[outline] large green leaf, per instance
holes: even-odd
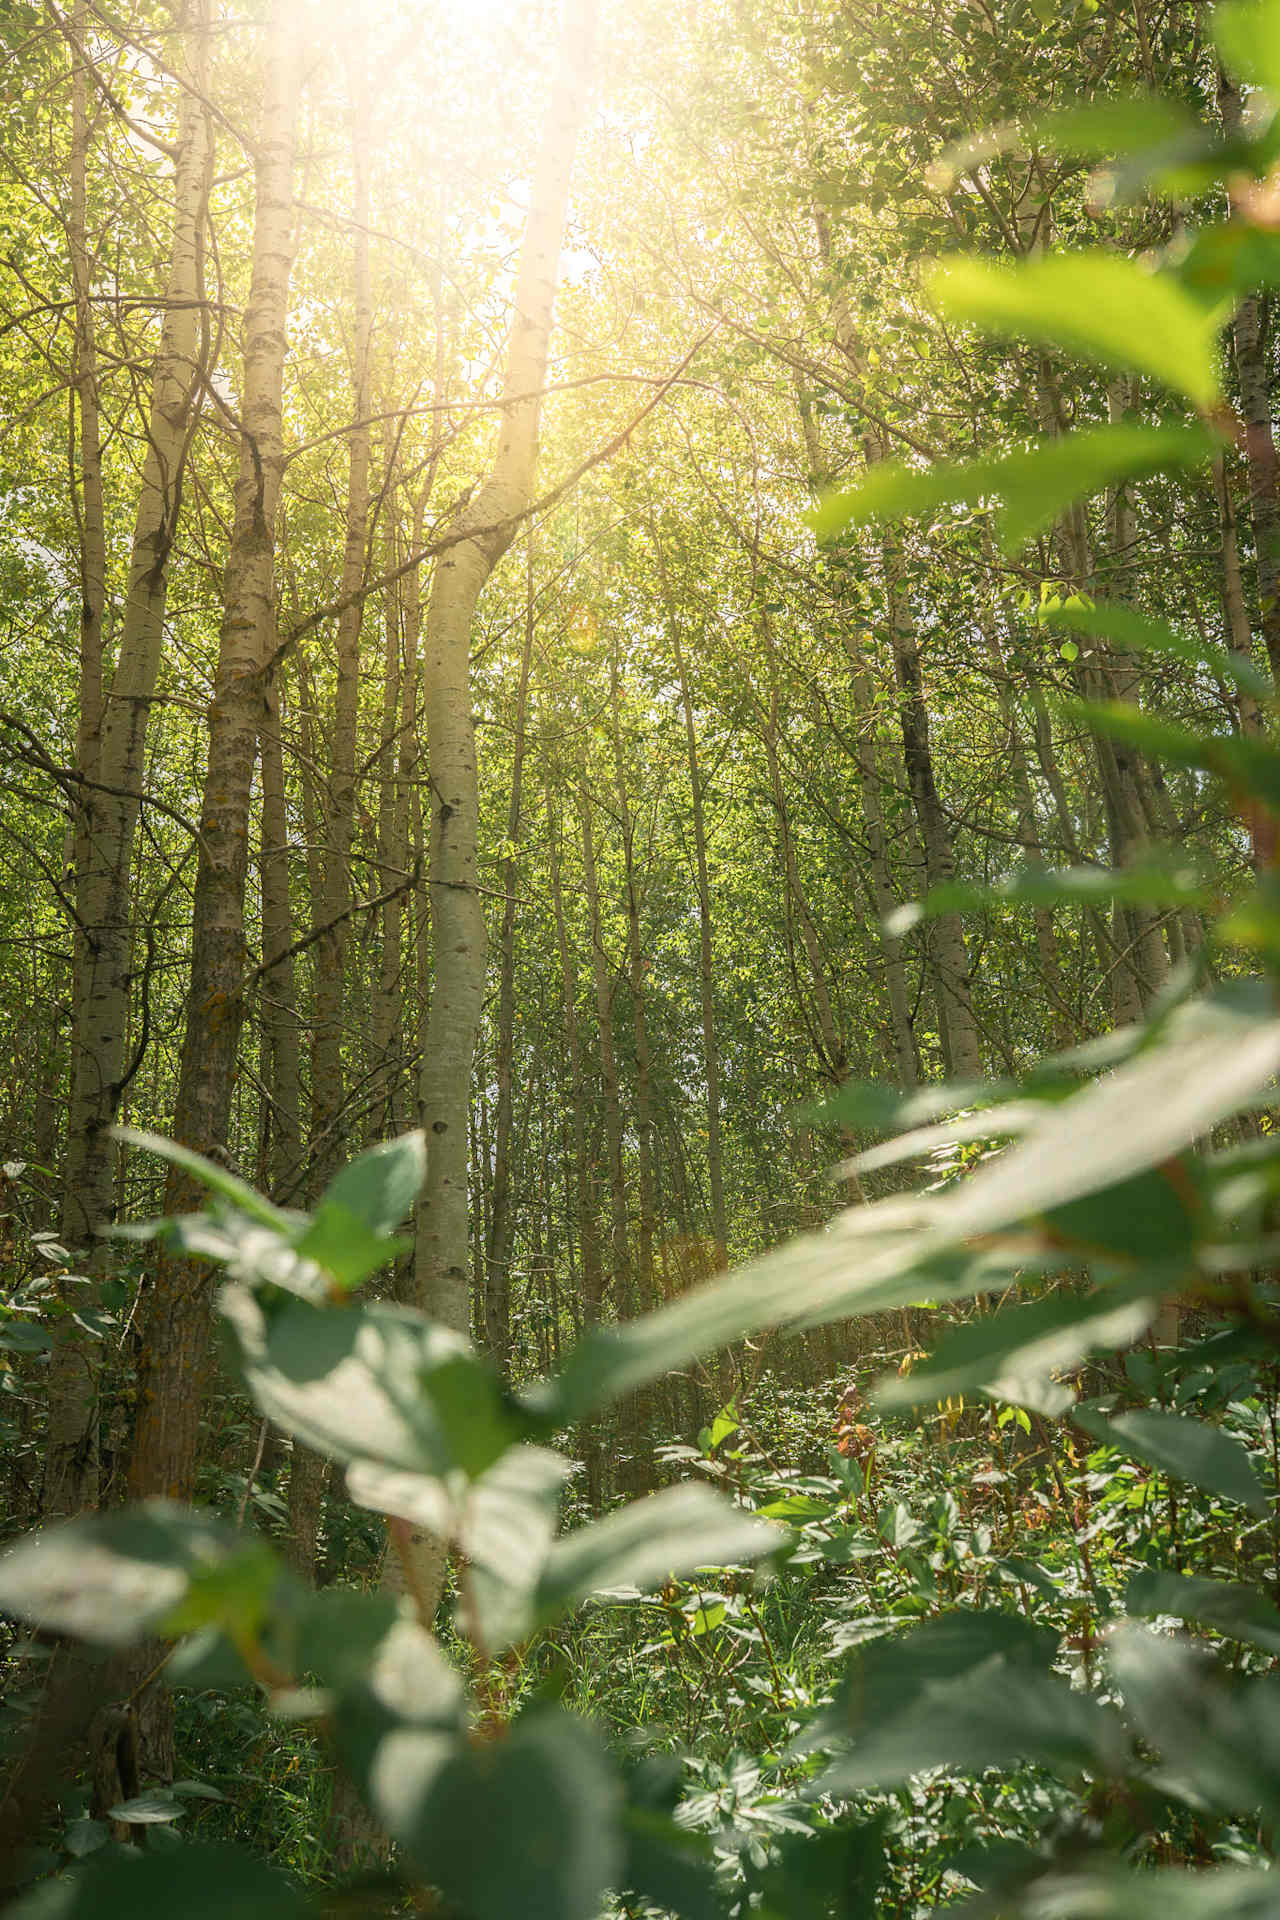
[[[531,1420],[549,1431],[577,1420],[636,1386],[721,1345],[769,1326],[809,1324],[901,1306],[921,1297],[961,1299],[996,1284],[996,1270],[1025,1258],[1025,1248],[968,1256],[963,1250],[972,1239],[990,1246],[993,1236],[1099,1193],[1099,1223],[1114,1233],[1115,1193],[1125,1179],[1163,1165],[1250,1101],[1280,1071],[1280,1027],[1263,986],[1220,990],[1172,1010],[1154,1035],[1138,1029],[1113,1035],[1092,1056],[1095,1065],[1120,1061],[1104,1079],[1045,1109],[1044,1118],[1026,1138],[943,1194],[891,1199],[848,1208],[828,1225],[649,1315],[592,1333],[572,1351],[560,1374],[524,1389],[519,1398]],[[1082,1214],[1073,1220],[1083,1244],[1089,1220]]]
[[[1262,1515],[1267,1511],[1266,1496],[1244,1448],[1235,1439],[1203,1420],[1158,1409],[1145,1409],[1106,1417],[1094,1409],[1079,1407],[1074,1414],[1075,1422],[1094,1438],[1135,1459],[1197,1487]]]
[[[179,1920],[290,1920],[316,1910],[286,1877],[247,1851],[229,1846],[196,1843],[163,1854],[102,1852],[68,1874],[45,1882],[5,1910],[9,1920]]]
[[[0,1608],[41,1628],[107,1646],[129,1645],[156,1631],[183,1632],[212,1622],[251,1628],[270,1608],[285,1571],[265,1544],[213,1516],[158,1499],[141,1506],[77,1518],[21,1540],[0,1560]]]
[[[1162,655],[1194,669],[1205,664],[1262,703],[1273,698],[1274,689],[1268,677],[1248,656],[1216,646],[1199,636],[1187,638],[1162,621],[1152,618],[1123,605],[1107,602],[1088,604],[1080,601],[1047,611],[1045,617],[1048,627],[1099,636],[1129,651]]]
[[[523,1434],[527,1427],[495,1374],[462,1336],[426,1321],[415,1311],[388,1303],[326,1310],[293,1300],[271,1314],[244,1288],[229,1285],[220,1295],[220,1306],[235,1332],[247,1384],[259,1408],[284,1429],[327,1456],[349,1462],[362,1459],[427,1475],[477,1477]]]
[[[528,1713],[501,1735],[420,1751],[412,1730],[387,1734],[368,1774],[368,1789],[376,1811],[426,1880],[439,1888],[449,1905],[474,1920],[511,1920],[514,1901],[522,1920],[597,1920],[607,1889],[618,1883],[626,1858],[622,1828],[623,1800],[619,1779],[600,1740],[584,1723],[558,1711],[543,1709]]]
[[[1138,263],[1109,251],[1097,249],[1043,257],[1014,267],[960,258],[943,263],[929,282],[934,298],[947,317],[996,335],[1059,346],[1109,367],[1144,372],[1201,408],[1210,409],[1220,400],[1218,334],[1225,314],[1217,307],[1206,307],[1168,275],[1151,273]]]
[[[296,1224],[297,1216],[275,1206],[248,1183],[210,1159],[163,1136],[126,1127],[113,1128],[114,1137],[124,1144],[152,1153],[189,1174],[199,1184],[233,1206],[238,1212],[264,1225],[284,1232]]]
[[[1123,1180],[1171,1160],[1242,1105],[1280,1070],[1280,1020],[1269,1014],[1265,993],[1220,992],[1173,1010],[1156,1040],[1097,1084],[1045,1112],[1045,1118],[1026,1140],[984,1165],[939,1203],[942,1229],[957,1236],[986,1233],[1017,1220],[1039,1216],[1091,1194],[1113,1191]]]
[[[1226,1868],[1210,1871],[1191,1871],[1180,1868],[1148,1869],[1130,1872],[1121,1867],[1090,1866],[1079,1872],[1046,1875],[1018,1897],[1019,1920],[1274,1920],[1276,1909],[1275,1873],[1264,1868]]]
[[[1142,1336],[1158,1308],[1158,1299],[1139,1283],[1092,1292],[1056,1292],[1039,1301],[993,1313],[943,1333],[930,1357],[904,1377],[889,1376],[876,1387],[875,1400],[884,1410],[928,1404],[951,1395],[987,1390],[995,1397],[1019,1403],[1027,1382],[1046,1380],[1053,1372],[1074,1369],[1089,1353],[1125,1347]]]
[[[1236,77],[1250,84],[1265,87],[1280,106],[1280,9],[1273,0],[1224,0],[1212,10],[1210,17],[1212,35],[1223,63]]]
[[[1054,521],[1077,498],[1163,470],[1201,466],[1213,456],[1218,444],[1204,429],[1175,422],[1152,425],[1125,423],[1083,429],[1007,455],[920,469],[897,462],[876,464],[856,486],[829,499],[811,515],[811,523],[821,538],[830,538],[849,525],[875,524],[934,513],[942,506],[1001,501],[1001,545],[1012,556]]]
[[[534,1595],[538,1621],[551,1623],[593,1593],[626,1586],[643,1589],[703,1567],[718,1567],[756,1560],[787,1545],[788,1535],[780,1528],[730,1505],[728,1501],[703,1487],[681,1484],[626,1506],[555,1541]]]
[[[572,1466],[563,1456],[540,1447],[523,1445],[514,1447],[476,1479],[458,1490],[440,1480],[360,1460],[348,1470],[348,1490],[358,1504],[401,1517],[424,1530],[456,1543],[469,1568],[460,1609],[463,1627],[491,1652],[528,1637],[537,1623],[534,1595],[557,1532],[560,1498]]]
[[[762,1877],[760,1904],[749,1909],[762,1920],[864,1920],[881,1911],[880,1893],[889,1865],[885,1844],[886,1816],[870,1822],[843,1821],[810,1833],[786,1835],[775,1861]]]
[[[1005,153],[1045,150],[1076,158],[1149,154],[1155,167],[1167,156],[1185,149],[1196,151],[1208,132],[1203,123],[1179,103],[1161,94],[1141,93],[1088,101],[1029,119],[1008,123],[948,145],[930,168],[930,182],[937,191],[949,191],[962,174]]]
[[[935,1687],[967,1677],[995,1660],[1010,1669],[1049,1673],[1060,1637],[1054,1629],[1031,1622],[1021,1615],[997,1610],[954,1609],[901,1631],[887,1632],[866,1641],[852,1653],[834,1702],[805,1734],[805,1745],[824,1744],[834,1735],[857,1734],[915,1710]]]
[[[1126,904],[1209,908],[1217,899],[1195,858],[1183,850],[1166,850],[1119,869],[1088,865],[1065,869],[1049,869],[1033,862],[1020,865],[1007,879],[983,886],[955,881],[931,890],[922,901],[903,904],[886,917],[886,931],[899,938],[918,925],[954,913],[986,911],[998,904],[1049,906],[1118,901]]]
[[[371,1148],[342,1169],[324,1193],[307,1228],[295,1242],[297,1254],[315,1261],[345,1290],[351,1289],[413,1243],[392,1236],[416,1200],[425,1168],[425,1136],[418,1130]]]
[[[1133,1575],[1124,1598],[1128,1613],[1147,1616],[1168,1615],[1199,1622],[1230,1638],[1247,1643],[1280,1657],[1280,1611],[1255,1587],[1167,1570],[1148,1569]]]
[[[814,1783],[814,1793],[836,1797],[901,1785],[915,1774],[937,1766],[970,1773],[1032,1761],[1071,1777],[1081,1772],[1108,1774],[1124,1768],[1128,1747],[1118,1716],[1059,1677],[997,1655],[960,1678],[929,1682],[905,1711],[867,1725],[849,1752],[838,1757]]]
[[[1108,1638],[1108,1660],[1132,1722],[1160,1756],[1159,1784],[1195,1805],[1229,1813],[1261,1813],[1270,1826],[1280,1815],[1280,1689],[1274,1679],[1231,1685],[1225,1673],[1197,1647],[1128,1624],[1114,1629]]]

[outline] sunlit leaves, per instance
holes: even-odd
[[[1280,9],[1273,0],[1224,0],[1212,10],[1210,17],[1212,35],[1223,64],[1238,78],[1250,84],[1265,87],[1280,104]]]
[[[1078,1424],[1099,1441],[1190,1484],[1260,1514],[1267,1511],[1265,1494],[1243,1447],[1229,1435],[1202,1420],[1153,1408],[1105,1416],[1094,1409],[1078,1408],[1075,1415]]]
[[[933,297],[947,318],[994,335],[1060,347],[1108,367],[1143,372],[1204,410],[1214,407],[1220,395],[1218,336],[1224,314],[1197,301],[1169,275],[1150,272],[1139,263],[1108,251],[1093,250],[1043,257],[1015,267],[957,258],[940,265],[929,282]]]
[[[821,538],[831,538],[847,526],[888,523],[905,517],[934,515],[940,508],[999,502],[1001,542],[1006,552],[1013,555],[1054,521],[1071,502],[1086,494],[1159,471],[1202,466],[1215,451],[1215,439],[1202,428],[1171,422],[1155,425],[1127,423],[1083,429],[1010,454],[922,468],[895,462],[875,464],[855,487],[835,495],[814,512],[810,521]]]

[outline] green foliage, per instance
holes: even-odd
[[[359,1158],[305,1216],[185,1150],[137,1135],[210,1193],[208,1209],[131,1230],[227,1268],[218,1302],[233,1359],[259,1414],[345,1469],[353,1497],[393,1521],[440,1534],[460,1563],[455,1629],[465,1658],[455,1662],[435,1624],[379,1594],[309,1594],[253,1534],[201,1513],[155,1504],[71,1522],[19,1543],[0,1564],[0,1602],[25,1622],[106,1646],[189,1637],[174,1657],[187,1676],[227,1650],[281,1716],[308,1715],[396,1848],[405,1898],[418,1883],[463,1920],[594,1920],[612,1893],[704,1920],[729,1898],[690,1831],[733,1799],[755,1821],[736,1862],[739,1907],[767,1916],[870,1915],[878,1910],[892,1817],[933,1773],[974,1780],[981,1793],[1028,1789],[1021,1836],[945,1868],[983,1901],[980,1910],[1019,1917],[1185,1915],[1188,1920],[1274,1911],[1276,1822],[1280,1818],[1280,1687],[1254,1656],[1280,1647],[1280,1620],[1264,1582],[1272,1577],[1276,1490],[1259,1476],[1267,1395],[1273,1467],[1280,1298],[1274,1278],[1280,1159],[1269,1123],[1280,1050],[1275,942],[1258,941],[1268,973],[1190,996],[1188,979],[1138,1031],[1018,1077],[966,1090],[978,1120],[934,1127],[961,1102],[954,1087],[920,1099],[847,1092],[838,1111],[912,1133],[895,1157],[1012,1139],[919,1194],[850,1207],[834,1224],[621,1328],[597,1328],[539,1382],[513,1393],[462,1337],[401,1306],[352,1302],[351,1291],[400,1250],[395,1234],[421,1180],[422,1139],[411,1136]],[[1055,1496],[1096,1495],[1099,1514],[1061,1514],[1061,1553],[997,1551],[990,1524],[963,1519],[950,1487],[927,1502],[897,1484],[879,1499],[876,1447],[898,1444],[891,1429],[826,1473],[767,1482],[753,1472],[740,1408],[684,1459],[734,1494],[683,1485],[559,1533],[567,1463],[546,1445],[560,1431],[728,1343],[857,1316],[911,1314],[922,1299],[971,1312],[938,1341],[933,1357],[880,1385],[887,1414],[981,1394],[989,1486],[1016,1484],[1018,1435],[1046,1451]],[[707,1806],[673,1799],[643,1766],[627,1766],[596,1724],[553,1697],[567,1688],[549,1673],[511,1713],[497,1697],[493,1655],[517,1664],[583,1628],[583,1614],[643,1607],[663,1622],[652,1647],[736,1670],[757,1650],[786,1799],[751,1805],[750,1769],[703,1763]],[[1205,415],[1220,405],[1221,287],[1206,289],[1203,262],[1155,270],[1100,250],[1033,260],[1015,268],[957,260],[932,280],[949,317],[1151,377]],[[1000,496],[1020,545],[1075,497],[1207,453],[1215,443],[1198,426],[1091,430],[1004,460],[926,476],[888,468],[822,521],[830,534],[860,515],[869,520]],[[37,1917],[181,1912],[289,1914],[305,1896],[243,1853],[197,1844],[126,1858],[79,1821],[69,1851],[88,1860],[31,1892],[14,1911]],[[1225,781],[1247,821],[1280,817],[1280,756],[1268,738],[1223,738],[1151,719],[1131,705],[1088,708],[1091,726],[1146,753]],[[787,1578],[816,1583],[874,1561],[885,1611],[835,1621],[840,1671],[790,1695],[762,1621],[784,1603]],[[1028,876],[984,895],[948,893],[922,915],[982,904],[1201,900],[1195,885],[1154,868]],[[1258,689],[1248,670],[1220,648],[1198,647],[1123,610],[1066,609],[1071,626]],[[1217,16],[1217,46],[1243,79],[1280,87],[1280,9],[1227,6]],[[1181,114],[1106,118],[1040,129],[1065,151],[1151,146],[1185,132]],[[1189,1299],[1238,1347],[1163,1360],[1134,1349],[1165,1303]],[[167,1831],[181,1810],[179,1787],[110,1810],[124,1824]],[[1217,1651],[1123,1617],[1193,1620],[1245,1651],[1234,1668]],[[1249,1577],[1217,1578],[1215,1554],[1229,1537]],[[1099,1448],[1081,1473],[1063,1411]],[[1198,1547],[1206,1571],[1166,1565],[1166,1547]],[[1190,1501],[1194,1531],[1150,1518]],[[1086,1380],[1099,1355],[1128,1355],[1104,1382]],[[749,1567],[773,1559],[782,1600]]]

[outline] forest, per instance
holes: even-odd
[[[1280,0],[260,0],[0,0],[0,1904],[18,1920],[276,1920],[417,1914],[467,1920],[1273,1920],[1280,1907]]]

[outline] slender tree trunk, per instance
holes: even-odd
[[[879,923],[891,1044],[890,1062],[897,1085],[907,1090],[918,1083],[919,1073],[905,960],[901,940],[888,931],[888,922],[899,902],[892,878],[882,799],[885,778],[875,727],[875,707],[870,678],[854,637],[846,634],[846,647],[851,663],[854,701],[860,723],[856,750],[861,809],[868,848],[872,897]]]
[[[1275,683],[1280,688],[1280,466],[1274,434],[1271,388],[1259,298],[1251,294],[1239,304],[1232,325],[1232,342],[1244,424],[1256,574],[1263,640]],[[1237,136],[1241,125],[1241,95],[1225,74],[1219,74],[1218,100],[1227,137]]]
[[[496,1101],[491,1209],[487,1238],[485,1305],[486,1345],[495,1364],[505,1375],[510,1364],[510,1270],[515,1234],[515,1207],[512,1189],[513,1071],[515,1013],[515,951],[517,867],[516,854],[520,833],[530,673],[535,623],[533,552],[531,544],[527,558],[525,623],[519,675],[506,832],[506,851],[500,869],[504,897],[499,952],[499,992],[495,1059]]]
[[[551,891],[560,972],[568,1078],[567,1100],[573,1152],[574,1198],[581,1252],[583,1319],[590,1327],[600,1320],[603,1285],[597,1224],[596,1197],[586,1130],[583,1068],[577,1004],[578,985],[576,963],[566,923],[563,887],[560,830],[549,781],[546,788],[547,836]]]
[[[212,704],[192,931],[192,965],[174,1128],[178,1140],[207,1154],[225,1155],[244,1005],[246,876],[251,785],[264,709],[264,685],[275,640],[274,531],[283,462],[282,389],[292,251],[294,147],[300,64],[299,24],[293,0],[276,0],[267,29],[262,114],[255,168],[256,201],[252,283],[244,326],[240,469],[223,591],[224,612]],[[129,1494],[136,1500],[160,1493],[183,1500],[192,1494],[209,1329],[209,1272],[201,1265],[167,1253],[159,1258],[140,1304],[137,1414],[128,1475]],[[174,1171],[166,1184],[165,1211],[179,1212],[201,1199],[191,1179]]]
[[[174,222],[160,341],[153,371],[147,438],[115,671],[104,711],[101,696],[101,630],[105,567],[92,322],[83,227],[83,98],[76,112],[73,231],[79,233],[74,276],[79,307],[77,386],[80,396],[85,544],[83,583],[80,770],[98,785],[86,789],[77,822],[75,971],[70,1101],[59,1227],[68,1246],[81,1246],[114,1215],[116,1154],[110,1130],[128,1077],[126,1063],[133,942],[132,871],[149,714],[162,652],[170,551],[176,529],[186,457],[198,410],[200,357],[205,328],[202,312],[202,237],[212,152],[210,117],[203,96],[207,88],[207,19],[202,6],[196,8],[179,63],[191,86],[181,94],[174,180]],[[93,1431],[98,1356],[95,1343],[84,1343],[69,1315],[60,1323],[50,1367],[43,1509],[49,1519],[96,1502],[96,1452]],[[75,80],[79,98],[86,83],[79,65]]]
[[[628,1228],[628,1209],[623,1152],[622,1108],[613,1031],[613,983],[602,930],[594,824],[584,767],[580,769],[579,800],[583,863],[583,884],[588,913],[603,1101],[605,1141],[609,1173],[611,1286],[617,1318],[623,1320],[634,1317],[635,1301]]]
[[[642,942],[639,890],[635,859],[634,824],[628,792],[622,741],[620,687],[617,648],[611,654],[610,681],[615,778],[622,843],[627,931],[628,976],[632,1006],[637,1177],[639,1208],[637,1243],[638,1302],[642,1311],[652,1305],[655,1224],[651,1056],[646,1007],[646,962]]]
[[[317,1192],[327,1185],[343,1159],[345,976],[351,894],[349,868],[354,829],[361,637],[363,602],[357,597],[364,577],[369,504],[372,303],[369,256],[369,90],[361,54],[356,58],[357,80],[352,150],[354,189],[352,225],[354,328],[352,376],[352,426],[348,433],[348,489],[340,599],[347,604],[339,617],[335,651],[336,685],[323,816],[322,890],[317,918],[321,931],[314,948],[315,1024],[312,1052],[312,1188]]]
[[[401,582],[386,589],[384,612],[384,672],[377,828],[377,867],[380,891],[395,888],[409,869],[409,782],[412,777],[412,735],[416,714],[416,635],[414,659],[405,670]],[[405,900],[402,894],[383,905],[379,933],[378,973],[374,996],[372,1031],[373,1060],[383,1080],[382,1131],[390,1136],[402,1132],[407,1124],[404,1034]],[[398,546],[394,496],[389,494],[386,506],[386,560],[389,571],[394,565]]]
[[[862,815],[868,848],[872,899],[880,926],[886,999],[889,1017],[890,1065],[897,1084],[907,1089],[917,1084],[919,1073],[902,941],[888,931],[887,923],[898,903],[892,880],[882,801],[884,778],[876,732],[875,709],[871,681],[859,641],[848,625],[842,635],[851,670],[853,694],[859,722],[856,752]],[[818,491],[830,480],[818,423],[802,387],[797,383],[797,403],[808,454],[812,486]],[[844,301],[837,301],[837,342],[857,366],[858,362],[851,320]],[[830,236],[824,214],[815,221],[824,259],[830,259]]]
[[[1009,771],[1019,841],[1031,862],[1043,863],[1044,852],[1019,710],[993,610],[983,620],[983,630],[992,667],[997,700],[1005,731],[1004,751]],[[1053,913],[1047,906],[1032,909],[1039,969],[1049,1001],[1054,1045],[1062,1047],[1078,1036],[1062,978]]]
[[[263,976],[259,991],[265,1100],[263,1175],[269,1192],[282,1204],[296,1198],[302,1154],[300,1067],[300,1029],[292,948],[293,932],[289,863],[289,834],[280,725],[279,678],[275,673],[268,678],[265,690],[265,716],[260,739],[262,793],[260,863]]]
[[[1214,480],[1221,525],[1221,591],[1227,649],[1254,664],[1253,638],[1245,595],[1239,545],[1237,517],[1230,476],[1224,455],[1214,461]],[[1240,689],[1234,696],[1240,732],[1257,735],[1264,730],[1260,708],[1255,697]]]
[[[451,543],[436,559],[424,635],[424,700],[432,795],[429,863],[434,969],[419,1095],[427,1140],[427,1169],[419,1211],[414,1276],[421,1304],[432,1317],[463,1332],[469,1331],[468,1115],[473,1059],[483,1008],[486,949],[485,924],[477,882],[478,789],[470,675],[470,635],[478,599],[532,499],[556,279],[566,220],[570,177],[585,97],[594,19],[594,0],[566,0],[561,50],[532,187],[530,211],[521,250],[505,373],[498,447],[488,477],[445,528]],[[429,1598],[441,1592],[444,1555],[438,1543],[418,1538],[412,1548],[421,1589]]]
[[[719,1049],[715,1023],[713,934],[704,802],[704,791],[691,686],[680,634],[678,615],[668,595],[668,615],[682,702],[690,786],[699,915],[699,981],[707,1140],[707,1161],[714,1272],[728,1268],[728,1221],[724,1181]]]
[[[956,873],[950,832],[937,789],[918,643],[911,620],[896,550],[886,541],[884,571],[889,629],[898,691],[898,707],[906,772],[924,855],[925,884],[930,891],[951,884]],[[965,1081],[982,1078],[981,1046],[970,995],[969,964],[961,917],[954,913],[940,914],[931,927],[931,953],[947,1072]]]

